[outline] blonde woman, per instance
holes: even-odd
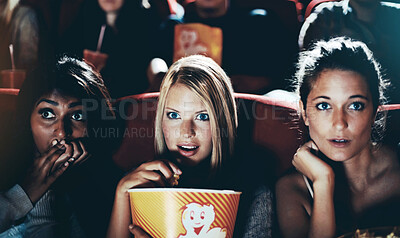
[[[179,187],[206,188],[218,188],[233,189],[225,184],[230,179],[224,171],[233,155],[237,125],[237,111],[230,80],[220,66],[211,59],[203,56],[196,55],[183,58],[172,65],[164,79],[161,87],[155,125],[156,132],[155,140],[157,159],[143,164],[124,177],[119,183],[116,191],[115,200],[111,221],[107,237],[129,237],[131,233],[138,237],[149,237],[140,227],[130,226],[131,220],[128,189],[136,187],[161,187],[172,186],[174,174],[180,175]],[[251,226],[246,226],[247,233],[252,232],[265,235],[269,230],[270,220],[270,213],[265,202],[270,194],[264,189],[256,198],[263,201],[258,203],[259,207],[253,208],[263,215],[252,220],[251,216],[243,220]],[[238,222],[237,227],[243,225]]]

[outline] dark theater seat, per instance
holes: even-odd
[[[19,91],[19,89],[7,88],[0,88],[0,135],[4,135],[4,134],[9,126],[14,117],[15,109],[16,111],[17,98]]]

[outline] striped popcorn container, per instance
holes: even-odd
[[[193,238],[200,237],[231,238],[233,234],[237,211],[241,192],[237,192],[228,190],[185,189],[174,188],[137,188],[129,190],[133,224],[140,227],[154,238]]]

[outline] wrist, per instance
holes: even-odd
[[[317,179],[313,182],[313,187],[314,191],[325,191],[329,192],[329,191],[333,192],[334,187],[335,183],[335,177],[333,173],[330,174]]]

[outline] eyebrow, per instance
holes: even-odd
[[[353,95],[349,97],[349,99],[360,98],[364,99],[368,101],[369,100],[368,97],[361,95]],[[311,100],[313,101],[321,98],[324,99],[329,99],[327,100],[331,99],[330,97],[326,96],[318,96],[313,99]]]
[[[203,110],[201,110],[194,113],[198,114],[197,113],[207,112],[207,110],[205,109]]]
[[[177,112],[180,112],[178,110],[168,107],[164,108],[167,109]]]
[[[354,96],[350,96],[349,99],[358,98],[362,98],[368,101],[369,101],[368,97],[361,95],[352,95]]]
[[[55,106],[59,106],[59,103],[55,101],[47,99],[40,99],[36,105],[37,107],[40,103],[45,102]],[[82,105],[82,102],[73,102],[69,104],[68,107],[69,108],[71,108]]]
[[[318,96],[314,98],[313,97],[312,101],[322,98],[323,99],[330,99],[330,97],[324,96]]]
[[[195,112],[195,114],[204,112],[208,112],[206,111],[208,110],[205,109]],[[165,108],[171,110],[173,111],[178,112],[180,112],[178,110],[168,107]]]
[[[37,107],[40,103],[45,102],[51,104],[55,106],[56,106],[60,105],[56,102],[48,99],[40,99],[37,103],[36,105]]]
[[[82,102],[74,102],[70,104],[69,104],[68,108],[72,108],[77,106],[81,106],[82,104]]]

